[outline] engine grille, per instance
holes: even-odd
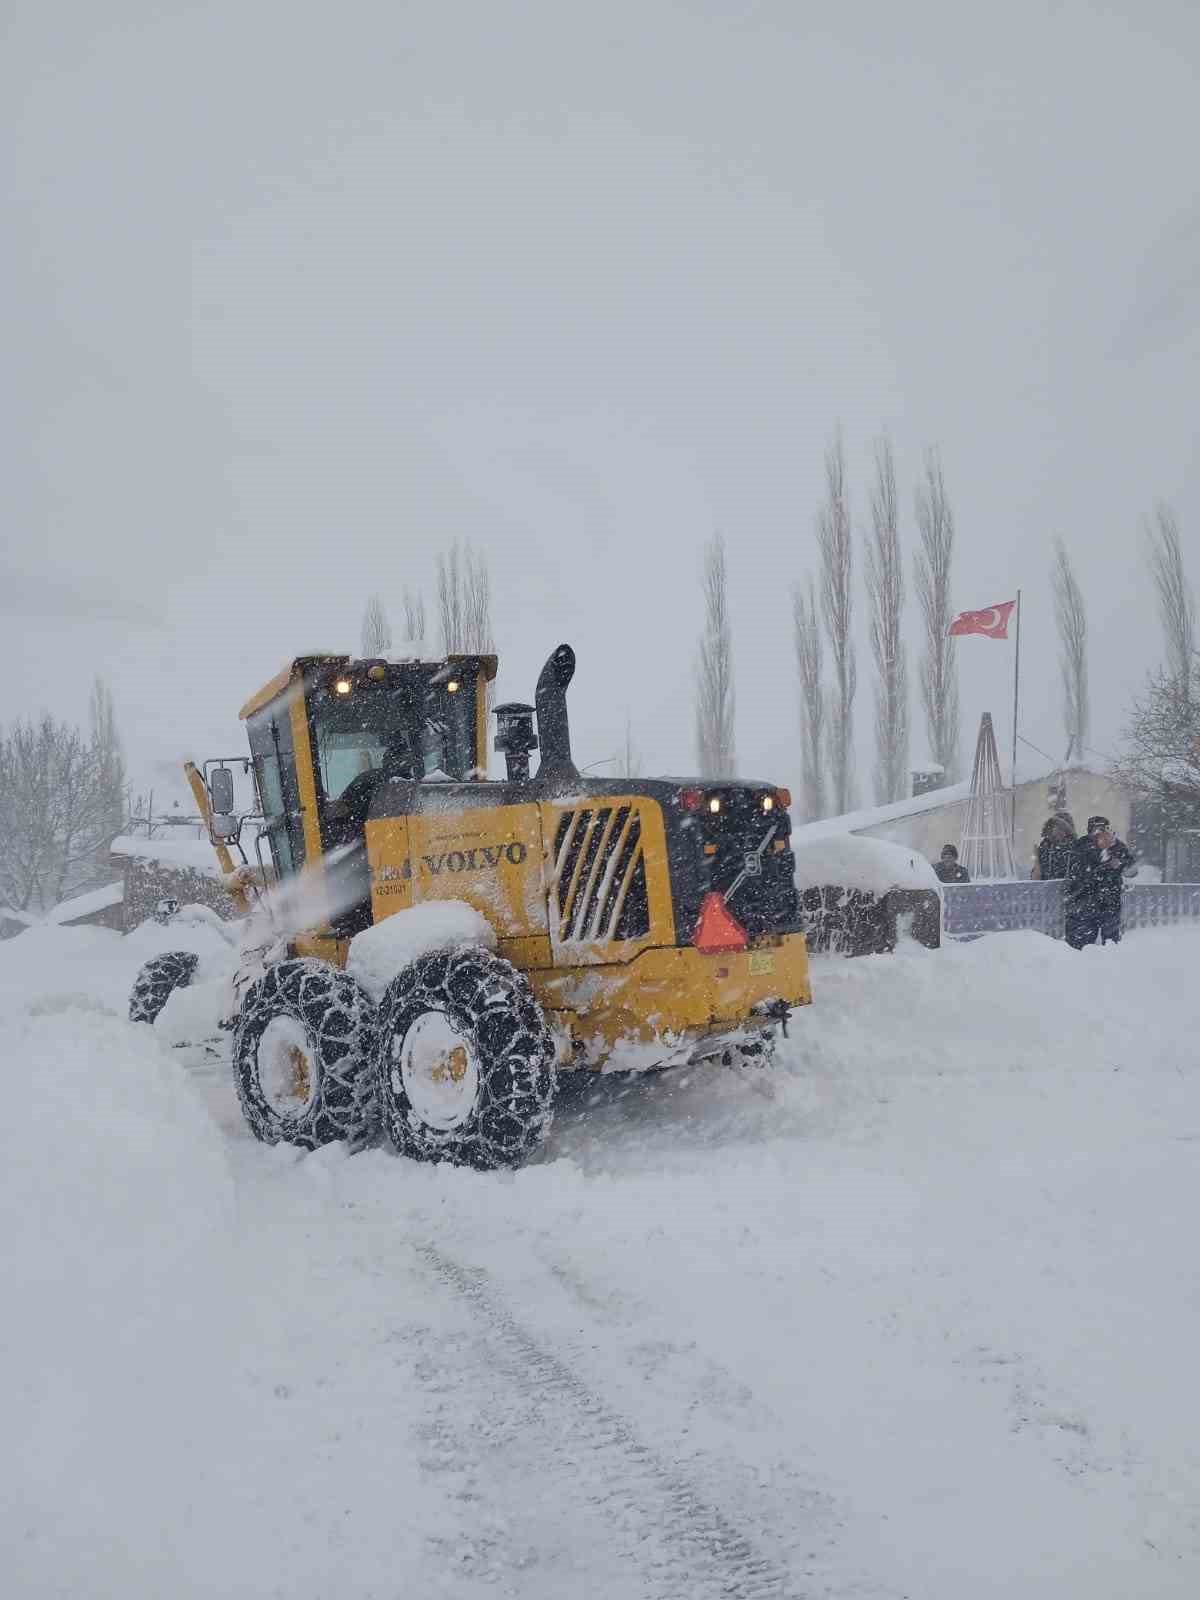
[[[556,944],[570,944],[634,940],[649,934],[649,914],[640,816],[635,806],[618,804],[563,812],[556,831],[549,905],[557,917]]]

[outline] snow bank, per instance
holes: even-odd
[[[432,951],[465,944],[482,945],[489,949],[496,949],[496,936],[491,924],[476,910],[464,902],[449,900],[422,904],[396,912],[355,936],[351,943],[346,969],[379,1002],[391,981],[404,966]]]
[[[881,840],[837,833],[811,840],[806,838],[806,830],[800,829],[793,836],[793,849],[796,860],[795,877],[800,890],[832,884],[882,895],[892,889],[940,889],[939,880],[927,859],[919,853],[904,846]]]
[[[222,1455],[235,1419],[227,1399],[231,1316],[228,1304],[233,1195],[221,1137],[182,1071],[160,1048],[150,1030],[136,1027],[83,999],[40,998],[3,1018],[5,1115],[0,1121],[0,1211],[6,1219],[4,1313],[0,1334],[6,1393],[0,1524],[9,1593],[27,1595],[222,1593],[207,1527],[181,1514]]]

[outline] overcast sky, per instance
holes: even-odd
[[[304,0],[8,0],[0,60],[4,148],[5,539],[0,564],[0,720],[43,707],[81,719],[92,672],[110,678],[134,769],[242,748],[237,706],[292,653],[356,647],[363,602],[377,588],[396,616],[406,582],[432,591],[436,554],[454,537],[473,539],[491,558],[503,697],[529,697],[540,661],[561,638],[577,647],[576,757],[596,762],[619,747],[626,708],[652,771],[693,767],[690,675],[700,618],[699,548],[715,529],[729,540],[742,771],[799,786],[789,586],[811,569],[826,442],[841,423],[862,526],[872,439],[885,426],[895,442],[907,547],[916,542],[911,496],[926,445],[939,445],[959,532],[956,608],[1024,596],[1025,733],[1056,756],[1064,746],[1048,573],[1055,534],[1073,551],[1090,613],[1094,749],[1110,749],[1129,696],[1161,651],[1138,525],[1157,497],[1174,503],[1199,585],[1200,8],[1190,0],[1111,4],[863,4],[530,0],[308,3]],[[975,638],[960,647],[965,759],[982,710],[993,710],[1007,752],[1012,647]],[[859,789],[870,800],[871,674],[863,628],[859,656]],[[926,743],[915,705],[913,755]]]

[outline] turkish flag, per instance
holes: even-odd
[[[1015,600],[981,610],[963,612],[954,619],[949,629],[950,636],[977,634],[996,639],[1006,639],[1009,619],[1016,603]]]

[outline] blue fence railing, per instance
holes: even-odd
[[[944,886],[943,933],[948,937],[964,937],[982,933],[1028,929],[1061,938],[1064,933],[1063,880],[1044,882],[1031,881]],[[1124,930],[1173,924],[1200,918],[1200,883],[1129,884],[1124,889],[1122,919]]]

